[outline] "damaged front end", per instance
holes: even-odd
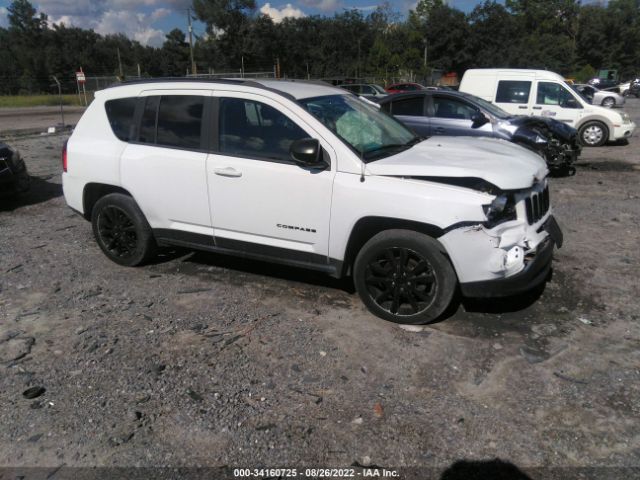
[[[509,123],[504,125],[498,125],[501,129],[506,130],[511,136],[511,141],[537,152],[543,156],[552,175],[557,176],[572,175],[576,172],[574,164],[581,152],[581,148],[576,130],[562,122],[542,117],[529,117],[523,116],[511,119]]]
[[[462,294],[472,297],[488,297],[512,295],[528,290],[545,281],[551,268],[551,262],[554,246],[560,248],[563,242],[562,233],[551,212],[548,186],[545,181],[535,185],[529,189],[498,193],[491,203],[482,206],[487,221],[475,224],[463,223],[453,226],[439,239],[449,252],[455,252],[451,257],[459,276]]]

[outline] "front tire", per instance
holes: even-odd
[[[364,245],[358,254],[354,264],[354,283],[363,302],[374,315],[389,321],[406,324],[419,324],[433,322],[447,309],[454,295],[457,283],[457,277],[439,242],[423,234],[407,230],[388,230],[375,235]]]
[[[582,144],[589,147],[597,147],[605,144],[609,136],[609,130],[602,122],[596,121],[589,121],[580,127],[579,132],[579,137]]]
[[[152,231],[142,212],[132,197],[117,193],[104,196],[97,201],[92,211],[92,224],[94,235],[99,246],[108,258],[118,264],[125,266],[136,266],[144,263],[154,256],[157,248]]]

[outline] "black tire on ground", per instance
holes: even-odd
[[[132,197],[123,194],[113,193],[100,198],[93,207],[91,218],[94,235],[98,244],[107,257],[116,263],[125,266],[135,266],[140,265],[151,259],[156,252],[157,246],[151,229],[144,215]]]
[[[358,254],[353,267],[355,286],[363,302],[372,313],[379,317],[396,323],[415,324],[433,322],[445,311],[451,302],[457,286],[457,277],[449,260],[444,253],[444,249],[438,241],[418,232],[406,230],[388,230],[377,234],[364,245]]]
[[[587,122],[579,128],[579,138],[582,145],[590,147],[597,147],[605,144],[609,137],[609,130],[605,124],[596,120]]]

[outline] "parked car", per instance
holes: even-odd
[[[524,291],[544,282],[550,270],[554,245],[562,246],[562,234],[552,215],[545,162],[538,155],[510,143],[489,138],[434,138],[424,141],[381,110],[339,88],[312,83],[270,80],[184,80],[127,82],[96,93],[64,148],[62,181],[66,203],[91,221],[96,241],[106,256],[120,265],[135,266],[151,259],[158,245],[175,245],[317,270],[338,277],[350,275],[363,302],[376,316],[399,323],[424,323],[435,319],[447,309],[458,286],[465,296],[502,296]]]
[[[30,178],[24,161],[18,151],[13,149],[4,143],[0,142],[0,196],[8,196],[27,192],[30,186]]]
[[[434,135],[494,137],[504,139],[538,152],[544,157],[551,172],[555,174],[571,174],[575,172],[573,165],[581,151],[576,130],[566,124],[547,117],[513,116],[499,107],[471,94],[449,91],[424,91],[394,95],[378,101],[382,109],[393,115],[418,134],[426,137]]]
[[[386,88],[387,92],[391,94],[406,92],[413,91],[424,90],[425,87],[417,83],[398,83],[390,85]]]
[[[587,83],[590,85],[598,88],[602,90],[609,89],[614,89],[619,86],[619,81],[615,78],[601,78],[597,77],[590,79]]]
[[[580,142],[587,146],[600,146],[609,140],[613,141],[630,137],[633,133],[636,126],[627,113],[590,104],[586,99],[579,95],[564,81],[563,77],[555,73],[543,70],[503,69],[472,69],[465,72],[460,85],[460,91],[473,94],[497,105],[509,113],[550,117],[568,124],[578,130]]]
[[[625,96],[633,95],[637,98],[640,98],[640,78],[636,78],[624,83],[619,86],[621,95]]]
[[[621,95],[613,91],[605,90],[601,90],[596,87],[586,84],[574,84],[570,87],[587,99],[587,101],[593,105],[601,105],[605,107],[610,108],[617,106],[622,106],[625,102],[625,98]]]
[[[372,100],[387,97],[388,93],[381,86],[374,84],[344,84],[339,87],[355,94]]]

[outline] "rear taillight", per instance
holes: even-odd
[[[62,151],[62,163],[63,171],[66,172],[67,172],[67,157],[68,159],[67,152],[67,145],[68,141],[65,141]]]

